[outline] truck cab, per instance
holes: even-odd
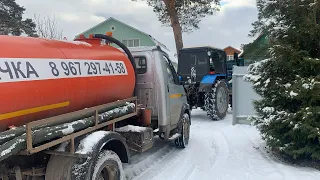
[[[190,108],[186,97],[186,93],[183,87],[180,83],[180,80],[169,56],[160,46],[156,47],[150,47],[128,48],[135,59],[137,72],[136,95],[138,98],[138,103],[143,108],[151,110],[151,120],[150,125],[157,133],[161,139],[168,139],[176,135],[179,131],[180,119],[187,115],[190,120]]]

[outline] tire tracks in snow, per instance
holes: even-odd
[[[124,166],[124,170],[126,174],[126,179],[129,180],[133,180],[138,179],[149,171],[153,169],[170,156],[171,157],[173,153],[174,155],[176,150],[171,144],[165,144],[159,140],[155,142],[156,146],[160,146],[161,147],[156,147],[144,153],[133,156],[130,164],[125,164]]]
[[[214,140],[212,146],[214,146],[216,150],[216,156],[215,161],[213,165],[209,170],[210,174],[219,174],[224,167],[228,159],[229,155],[229,147],[225,137],[224,136],[221,132],[216,132],[213,134]]]
[[[273,153],[268,153],[265,148],[264,150],[265,144],[265,142],[261,139],[254,140],[250,135],[246,129],[248,128],[240,127],[238,128],[246,135],[248,139],[252,144],[254,149],[256,149],[261,155],[269,164],[271,166],[275,168],[276,169],[274,173],[272,174],[277,174],[281,176],[282,177],[277,179],[286,179],[286,177],[290,177],[291,175],[291,173],[285,173],[289,171],[279,171],[281,170],[289,168],[295,170],[293,171],[301,172],[301,174],[309,179],[315,179],[319,177],[313,173],[306,171],[301,171],[302,169],[302,167],[297,166],[289,164],[286,164],[284,163],[276,157],[271,154]],[[299,177],[295,177],[294,179],[299,179]],[[257,140],[261,142],[256,142]],[[308,169],[310,168],[306,168],[304,169]]]
[[[229,149],[224,137],[218,130],[222,124],[217,123],[213,130],[212,123],[216,123],[208,119],[204,115],[205,119],[194,119],[191,129],[191,134],[188,147],[184,149],[178,149],[172,145],[166,145],[155,152],[148,155],[143,155],[142,158],[138,156],[134,158],[136,162],[126,167],[125,170],[130,180],[158,180],[163,179],[178,180],[199,179],[203,179],[208,172],[213,171],[218,172],[221,167],[220,164],[224,164],[227,159]],[[150,162],[153,160],[158,161],[154,163]],[[213,179],[209,177],[205,179]],[[141,168],[142,165],[145,168]]]
[[[144,153],[133,156],[131,164],[124,164],[124,169],[129,180],[162,180],[164,179],[173,180],[241,180],[245,179],[249,180],[298,180],[302,179],[307,180],[311,180],[318,179],[320,173],[312,171],[305,171],[300,168],[285,165],[276,161],[262,148],[258,149],[257,147],[261,147],[263,142],[259,140],[258,132],[249,126],[241,125],[231,126],[232,119],[230,113],[225,120],[213,122],[207,118],[203,111],[194,111],[192,117],[191,135],[188,147],[184,149],[178,149],[171,144],[158,140],[153,148]]]
[[[284,179],[285,175],[276,167],[274,163],[273,164],[268,161],[268,163],[260,163],[266,161],[267,156],[261,156],[260,152],[257,153],[258,149],[254,148],[255,143],[253,141],[247,133],[241,129],[242,126],[235,125],[237,126],[230,127],[223,130],[221,132],[224,136],[226,138],[226,142],[229,146],[230,150],[228,159],[227,164],[223,170],[222,168],[217,177],[217,179],[274,179],[272,180]],[[234,136],[235,133],[238,136]]]

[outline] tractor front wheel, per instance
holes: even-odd
[[[227,84],[222,80],[218,80],[213,86],[210,91],[205,94],[205,109],[207,112],[207,116],[211,119],[217,121],[215,120],[220,120],[224,118],[226,116],[229,104],[229,97]]]

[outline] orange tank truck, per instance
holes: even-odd
[[[128,58],[124,53],[117,49],[108,45],[100,45],[100,39],[90,38],[71,42],[35,38],[8,36],[0,36],[0,132],[6,130],[10,126],[19,126],[31,121],[49,117],[119,100],[132,97],[135,86],[135,74],[133,66]]]

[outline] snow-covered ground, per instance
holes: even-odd
[[[320,171],[314,169],[297,167],[285,164],[273,158],[264,148],[264,144],[260,137],[258,132],[254,127],[246,125],[231,126],[232,116],[231,112],[224,120],[215,122],[208,119],[204,111],[198,109],[192,111],[192,118],[191,135],[189,145],[186,149],[177,149],[171,144],[158,140],[152,149],[144,153],[133,156],[130,164],[124,164],[127,179],[134,180],[240,180],[244,179],[261,180],[315,180],[320,178]]]

